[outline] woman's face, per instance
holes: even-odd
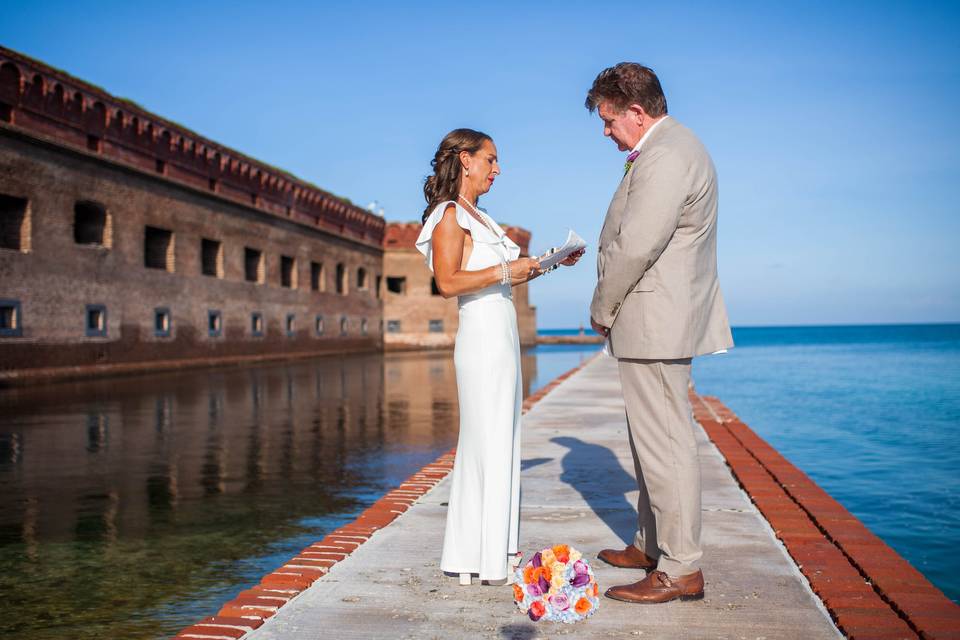
[[[491,140],[485,140],[479,150],[472,155],[467,153],[461,154],[461,160],[465,162],[465,167],[469,174],[463,177],[463,181],[468,183],[473,187],[478,195],[489,191],[496,177],[500,172],[497,156],[497,148]]]

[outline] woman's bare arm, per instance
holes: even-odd
[[[445,299],[471,293],[500,283],[502,275],[501,267],[497,265],[474,271],[461,269],[467,232],[457,223],[455,206],[451,203],[445,210],[441,220],[434,229],[432,238],[434,274],[438,290]],[[531,275],[540,275],[539,264],[535,259],[523,258],[510,262],[511,284],[515,285],[530,279]]]

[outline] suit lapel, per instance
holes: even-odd
[[[621,198],[621,194],[628,188],[628,176],[624,176],[614,194],[605,217],[603,226],[600,233],[599,240],[599,248],[602,249],[606,235],[607,228],[612,224],[612,219],[617,216],[614,206]]]
[[[598,246],[598,250],[602,250],[604,245],[605,233],[613,217],[619,217],[613,208],[613,204],[620,198],[622,191],[629,188],[629,184],[640,158],[647,149],[661,137],[679,124],[673,117],[669,117],[659,123],[654,130],[649,133],[649,137],[645,140],[640,150],[640,154],[629,169],[623,176],[613,197],[602,227],[599,238]]]

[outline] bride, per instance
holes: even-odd
[[[542,275],[538,259],[519,257],[520,249],[491,217],[476,206],[479,196],[489,191],[500,172],[495,144],[488,135],[469,129],[457,129],[444,136],[431,163],[435,173],[425,181],[424,192],[428,204],[423,217],[423,227],[416,244],[434,274],[437,287],[444,298],[458,296],[459,322],[454,354],[459,401],[460,427],[440,566],[443,571],[460,575],[460,584],[469,585],[473,574],[489,582],[507,581],[518,554],[520,438],[522,393],[519,337],[511,287]],[[570,256],[563,264],[573,265],[583,252]]]

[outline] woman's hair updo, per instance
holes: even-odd
[[[467,128],[460,128],[452,131],[443,138],[431,163],[434,173],[426,179],[423,189],[427,205],[422,218],[424,223],[437,204],[450,200],[456,200],[461,187],[461,164],[458,155],[464,151],[473,154],[479,150],[485,141],[493,139],[487,134]]]

